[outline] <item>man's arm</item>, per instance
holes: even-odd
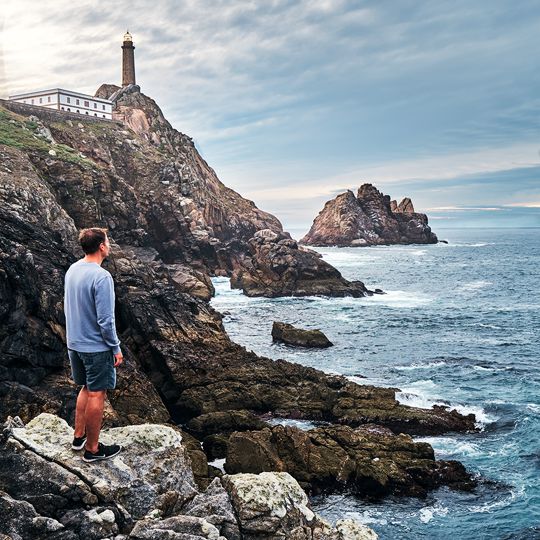
[[[105,343],[112,349],[114,356],[121,355],[120,342],[116,333],[114,309],[115,305],[115,297],[113,280],[109,273],[102,276],[98,277],[95,283],[95,288],[94,292],[95,298],[95,304],[97,316],[97,322],[100,328],[101,334]]]

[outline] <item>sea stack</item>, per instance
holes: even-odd
[[[367,182],[359,188],[356,197],[350,189],[327,203],[315,219],[309,232],[300,240],[301,244],[316,246],[359,246],[401,244],[429,244],[438,242],[437,236],[432,232],[425,214],[415,212],[411,198],[404,198],[399,204]]]

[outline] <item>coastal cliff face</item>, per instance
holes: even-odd
[[[106,426],[176,423],[185,427],[182,437],[197,484],[206,488],[220,471],[208,465],[205,453],[227,458],[227,442],[232,433],[265,428],[261,415],[326,421],[356,427],[369,423],[385,426],[394,433],[427,434],[474,430],[475,418],[439,407],[427,410],[399,405],[393,389],[359,385],[342,378],[284,361],[262,358],[231,341],[223,328],[221,317],[207,302],[212,292],[210,274],[233,275],[233,281],[256,294],[323,294],[330,290],[334,295],[367,293],[360,282],[349,283],[310,249],[300,247],[283,231],[279,221],[221,184],[187,137],[172,129],[154,103],[133,87],[116,90],[117,107],[128,125],[110,122],[64,120],[45,111],[42,118],[20,115],[0,107],[0,418],[19,415],[25,423],[44,411],[72,421],[77,390],[68,377],[63,306],[63,278],[68,267],[82,255],[76,242],[78,228],[98,225],[109,227],[113,253],[104,265],[114,276],[117,301],[117,327],[127,361],[118,374],[118,390],[110,394],[105,417]],[[26,504],[34,500],[12,491],[17,479],[13,476],[0,479],[0,488],[7,492],[4,504],[35,516]],[[60,538],[80,538],[75,534],[55,533]],[[148,530],[135,538],[155,538]],[[6,460],[12,459],[13,447],[8,447]],[[116,91],[108,86],[102,92]]]
[[[349,190],[326,203],[323,209],[315,219],[309,232],[299,241],[303,244],[317,246],[362,246],[392,244],[437,243],[438,239],[428,225],[428,219],[425,214],[415,213],[412,201],[405,197],[398,205],[396,201],[391,201],[389,195],[384,195],[371,184],[364,184],[359,188],[356,196]]]

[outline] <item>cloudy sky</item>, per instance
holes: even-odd
[[[264,0],[256,1],[158,0],[118,0],[114,2],[52,0],[48,2],[4,0],[0,23],[0,95],[58,86],[92,94],[102,82],[120,83],[122,35],[127,27],[134,36],[137,78],[143,92],[155,99],[175,127],[193,137],[200,151],[224,183],[279,217],[287,228],[307,228],[326,200],[347,189],[354,189],[369,180],[394,198],[411,196],[417,208],[428,213],[435,229],[454,226],[540,226],[540,5],[537,0],[431,1]]]

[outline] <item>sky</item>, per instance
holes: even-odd
[[[0,16],[0,96],[56,86],[93,94],[102,82],[121,84],[121,41],[126,28],[133,34],[137,80],[142,92],[156,100],[173,126],[193,138],[199,151],[225,184],[278,217],[287,229],[307,229],[326,201],[348,189],[354,190],[367,181],[395,199],[411,196],[417,210],[427,212],[433,228],[489,226],[540,226],[540,3],[536,0],[431,1],[265,0],[256,1],[158,0],[118,0],[111,2],[53,0],[49,2],[3,0]]]

